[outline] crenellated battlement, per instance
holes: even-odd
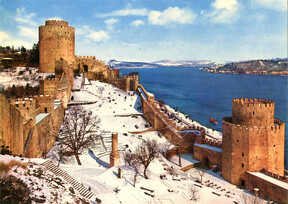
[[[55,96],[53,95],[35,95],[32,97],[36,100],[50,99],[53,99],[54,101]]]
[[[275,105],[276,104],[272,101],[263,99],[255,99],[242,98],[238,99],[234,99],[232,102],[232,106],[233,104],[238,105],[250,107],[254,107],[256,106],[263,107],[274,107]]]
[[[207,144],[206,145],[215,147],[222,148],[222,143],[223,142],[219,141],[213,139],[205,138],[202,142],[203,144]]]
[[[79,61],[93,63],[98,63],[105,66],[106,68],[106,64],[100,60],[95,57],[97,56],[75,56],[76,60],[76,63],[79,63]]]
[[[68,21],[60,20],[46,20],[45,23],[45,25],[60,26],[68,26]]]
[[[20,108],[25,107],[26,109],[28,108],[29,110],[29,107],[34,106],[36,103],[34,99],[32,98],[19,98],[15,99],[10,99],[10,104],[15,107]]]
[[[278,119],[274,119],[274,125],[270,126],[249,126],[237,124],[232,123],[231,117],[225,117],[222,122],[223,126],[229,126],[233,128],[234,129],[238,129],[240,130],[245,129],[251,131],[261,131],[259,130],[266,131],[275,131],[275,132],[283,129],[284,127],[285,129],[285,123]]]
[[[244,98],[246,99],[240,98],[242,99],[234,99],[232,102],[232,119],[234,124],[237,124],[249,126],[255,126],[253,125],[260,126],[272,126],[274,122],[274,113],[275,105],[273,101],[260,99],[252,99]]]

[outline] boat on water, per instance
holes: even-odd
[[[218,124],[218,120],[217,122],[214,118],[210,117],[209,120],[211,123]]]

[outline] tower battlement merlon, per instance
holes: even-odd
[[[62,26],[68,26],[68,21],[60,20],[46,20],[45,23],[45,25]]]
[[[273,101],[261,99],[246,99],[248,98],[243,99],[239,98],[241,99],[234,99],[232,102],[232,123],[237,124],[243,125],[251,127],[252,126],[263,126],[265,127],[274,125],[274,116],[275,104]]]
[[[241,98],[237,99],[233,99],[232,104],[238,104],[243,106],[247,106],[250,107],[258,105],[259,107],[263,106],[261,107],[274,107],[275,105],[276,104],[272,101],[263,99],[252,99],[244,98]]]

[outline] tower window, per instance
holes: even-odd
[[[46,114],[47,112],[47,108],[45,106],[44,111]]]
[[[242,168],[244,168],[244,164],[242,162]]]
[[[238,142],[239,142],[238,138],[237,141]]]
[[[242,153],[242,157],[244,157],[244,153]]]

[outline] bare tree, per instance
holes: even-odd
[[[67,148],[63,148],[62,144],[61,146],[60,144],[58,151],[58,155],[59,159],[58,160],[57,167],[59,167],[61,161],[63,161],[64,157],[65,156],[69,154],[69,150],[68,152]]]
[[[97,138],[96,131],[101,120],[97,117],[93,116],[91,111],[86,111],[83,107],[79,106],[75,106],[69,109],[68,108],[68,113],[65,117],[64,121],[62,125],[62,134],[60,135],[59,142],[70,152],[75,155],[78,165],[81,165],[81,160],[80,162],[79,156],[83,150],[88,148],[92,146]]]
[[[205,176],[205,171],[203,170],[197,169],[197,171],[200,177],[200,182],[202,185],[204,174]]]
[[[132,151],[125,151],[124,153],[124,157],[125,165],[128,163],[129,166],[134,166],[137,162],[138,164],[138,159],[136,154],[131,152]]]
[[[139,172],[138,170],[140,165],[140,161],[139,161],[137,156],[136,153],[132,153],[131,151],[126,151],[124,154],[124,156],[125,166],[128,162],[128,165],[133,167],[135,170],[133,174],[133,186],[136,187],[137,175],[138,177]]]
[[[136,152],[137,157],[139,161],[143,166],[144,164],[144,176],[147,180],[148,178],[147,173],[147,169],[150,164],[158,154],[159,152],[159,148],[158,144],[156,140],[146,140],[148,141],[143,141],[142,144],[137,147]]]
[[[189,188],[189,194],[191,198],[189,199],[195,202],[199,200],[200,198],[200,196],[198,194],[199,190],[193,185]]]

